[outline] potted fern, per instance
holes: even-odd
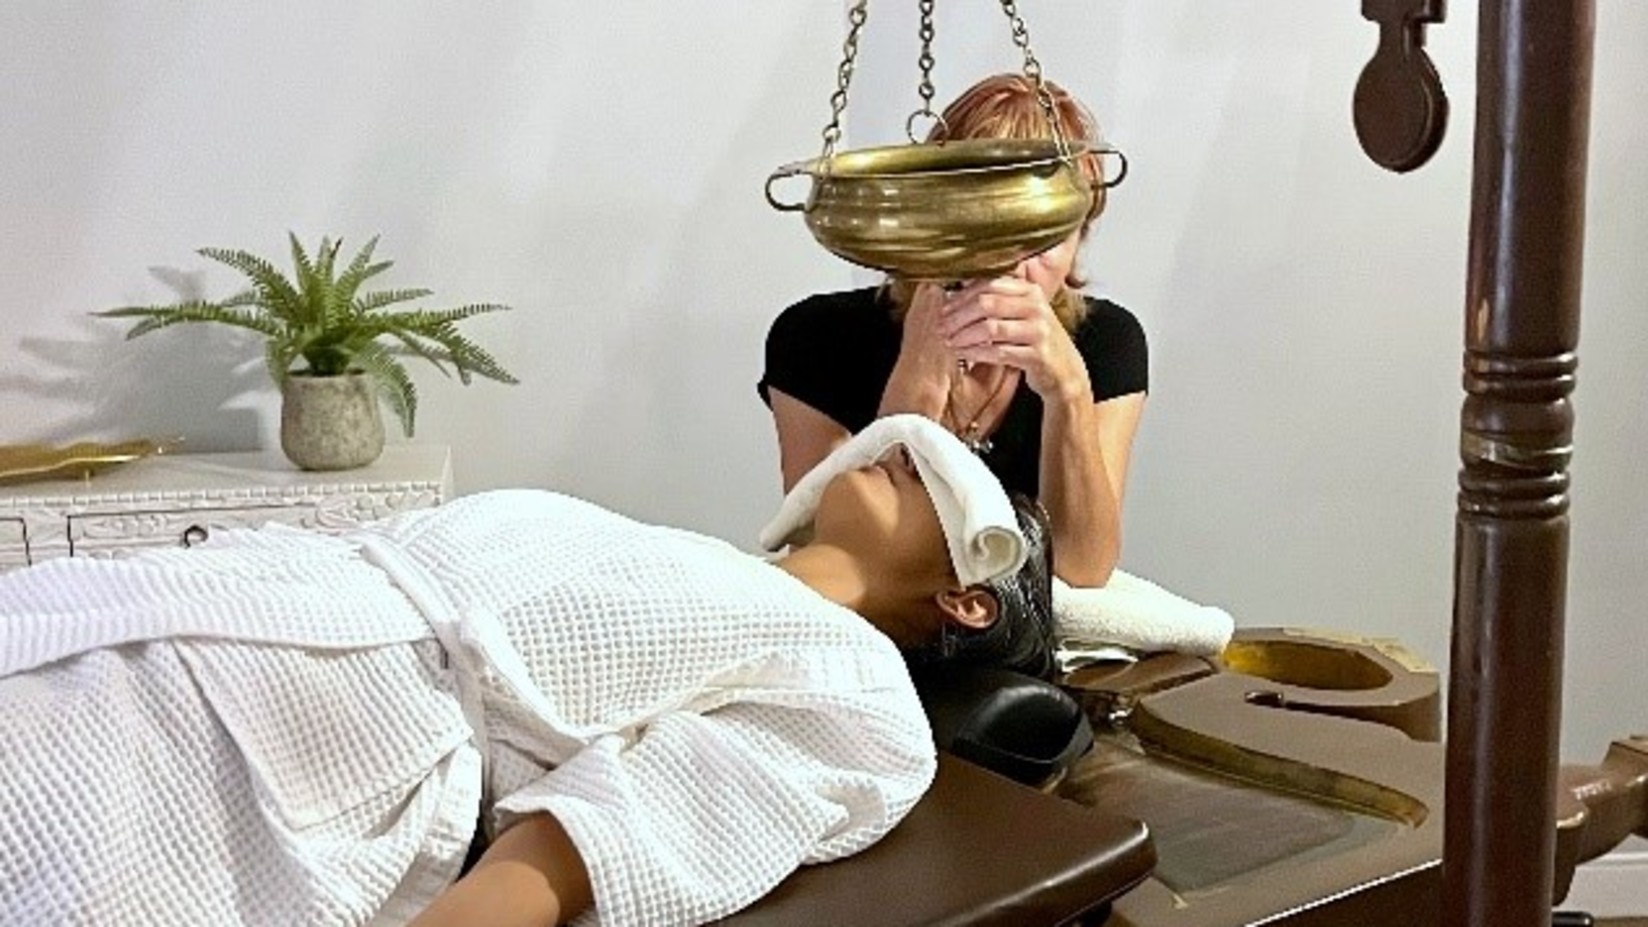
[[[495,304],[474,304],[439,310],[390,308],[431,295],[428,289],[387,289],[362,293],[363,284],[392,267],[392,261],[372,261],[378,239],[374,236],[339,272],[337,259],[341,244],[324,237],[312,259],[295,235],[289,233],[293,272],[290,279],[267,260],[242,250],[203,248],[197,253],[244,273],[251,286],[221,301],[191,300],[168,305],[130,306],[94,313],[103,317],[140,319],[126,334],[129,339],[181,323],[208,322],[248,329],[264,335],[267,369],[282,391],[281,445],[288,458],[306,470],[339,470],[368,465],[380,455],[385,440],[378,398],[388,402],[409,438],[414,432],[418,393],[401,359],[419,356],[467,385],[476,375],[506,383],[518,382],[494,358],[455,329],[464,318],[510,308]]]

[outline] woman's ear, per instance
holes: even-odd
[[[935,603],[948,618],[965,627],[975,630],[982,630],[993,625],[999,614],[998,603],[994,595],[982,587],[972,587],[964,589],[945,590],[935,595]]]

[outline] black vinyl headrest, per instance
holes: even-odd
[[[939,748],[1019,782],[1038,786],[1069,769],[1093,744],[1093,730],[1078,702],[1054,684],[1009,670],[940,664],[916,669],[912,674]]]

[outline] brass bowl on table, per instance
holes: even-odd
[[[850,262],[906,278],[961,279],[988,276],[1008,271],[1020,261],[1056,245],[1081,226],[1096,195],[1074,160],[1087,149],[1076,145],[1062,153],[1053,140],[970,139],[855,150],[778,167],[766,184],[768,202],[777,210],[802,212],[813,236],[826,249]],[[783,203],[773,196],[774,181],[797,176],[811,176],[812,187],[804,203]]]

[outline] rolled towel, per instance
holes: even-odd
[[[1072,587],[1057,578],[1053,579],[1053,599],[1058,650],[1074,653],[1115,645],[1142,652],[1176,651],[1205,657],[1223,652],[1234,631],[1234,620],[1224,609],[1194,603],[1139,577],[1117,570],[1104,587]]]
[[[774,518],[760,533],[759,542],[766,550],[779,550],[811,524],[825,486],[838,474],[873,464],[895,446],[902,445],[909,453],[938,514],[958,580],[967,587],[1017,572],[1027,557],[1026,543],[1005,490],[983,462],[948,431],[927,418],[913,414],[897,414],[876,420],[837,448],[798,481],[785,498]]]

